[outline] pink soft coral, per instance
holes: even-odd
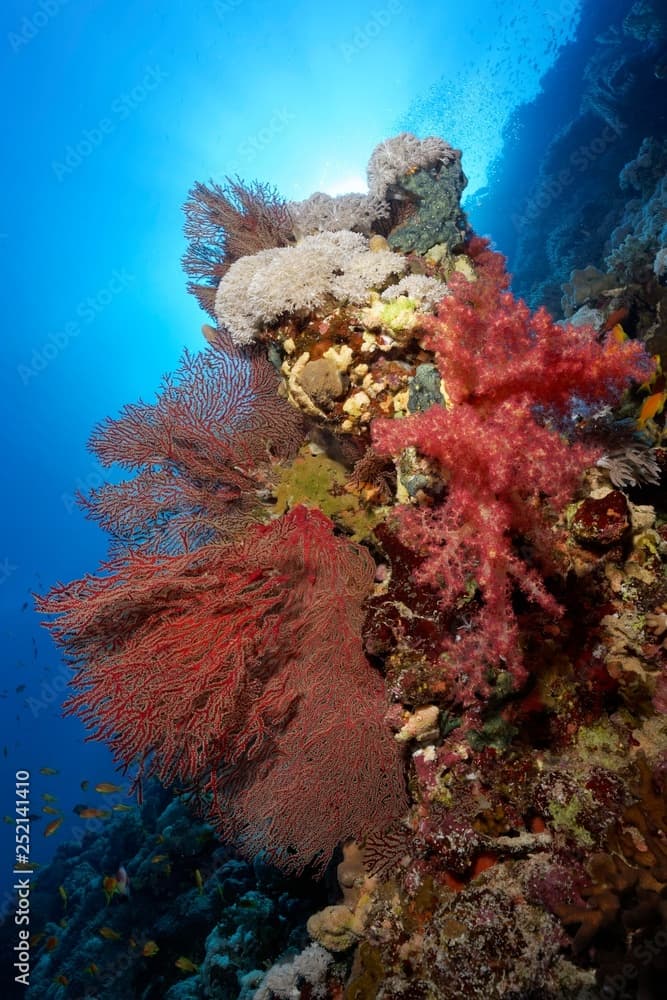
[[[401,538],[423,556],[417,582],[438,589],[444,610],[459,611],[477,589],[482,603],[465,632],[443,641],[443,654],[453,664],[458,696],[467,705],[489,690],[489,671],[505,667],[519,684],[525,677],[512,598],[514,585],[551,616],[561,612],[539,573],[518,554],[512,540],[519,537],[532,545],[534,557],[549,566],[553,516],[571,496],[583,469],[600,457],[596,449],[568,442],[556,425],[578,399],[592,404],[616,401],[631,378],[645,379],[651,363],[639,343],[599,342],[592,328],[559,327],[542,308],[535,314],[509,293],[504,259],[476,238],[468,250],[475,260],[475,281],[454,273],[436,317],[425,321],[422,344],[433,353],[447,394],[448,406],[434,404],[428,411],[400,419],[375,421],[372,429],[375,448],[381,454],[396,455],[410,445],[432,462],[447,485],[446,499],[432,506],[403,506],[397,511]]]

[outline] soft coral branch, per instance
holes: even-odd
[[[482,241],[475,241],[470,253],[475,259],[475,281],[454,273],[437,315],[424,321],[423,345],[432,351],[447,393],[448,407],[437,404],[425,412],[398,419],[373,422],[374,447],[380,454],[396,456],[409,445],[428,458],[447,486],[446,498],[430,507],[404,506],[397,511],[401,535],[423,557],[418,581],[439,591],[444,610],[460,608],[476,587],[483,603],[474,629],[463,641],[444,640],[443,649],[458,677],[458,696],[467,703],[488,690],[489,669],[505,666],[519,683],[525,676],[511,594],[516,586],[550,615],[560,614],[560,608],[535,569],[515,553],[514,540],[518,535],[533,545],[533,557],[550,564],[551,521],[575,489],[582,471],[599,457],[598,449],[568,442],[548,419],[563,417],[575,398],[593,403],[614,403],[632,378],[644,379],[652,365],[639,343],[599,343],[593,329],[557,327],[543,309],[534,314],[506,290],[509,282],[501,255],[491,252]]]

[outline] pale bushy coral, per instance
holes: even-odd
[[[333,961],[333,956],[319,944],[313,943],[289,962],[274,965],[266,974],[259,989],[255,992],[253,1000],[298,1000],[302,996],[303,982],[308,983],[311,988],[310,995],[315,998],[323,998],[327,997],[326,977],[329,967]]]
[[[399,282],[391,285],[382,292],[381,298],[385,301],[392,301],[401,296],[406,296],[417,302],[421,310],[430,310],[447,295],[447,287],[445,283],[436,278],[425,275],[415,274],[410,274],[401,278]]]
[[[660,470],[654,450],[639,443],[628,443],[622,447],[614,450],[602,456],[596,463],[598,467],[606,469],[612,484],[619,488],[623,488],[649,483],[656,484],[660,483]]]
[[[404,132],[377,145],[371,156],[367,170],[369,192],[381,199],[387,198],[388,190],[407,174],[438,165],[453,163],[460,155],[460,151],[455,150],[440,138],[431,136],[421,140],[411,133]]]
[[[667,248],[663,247],[656,254],[653,264],[653,270],[659,282],[663,284],[667,282]]]
[[[370,291],[384,288],[392,276],[402,275],[408,267],[405,257],[386,250],[371,252],[363,235],[344,230],[337,232],[324,232],[306,237],[295,246],[264,250],[233,263],[220,283],[215,299],[215,311],[220,324],[228,330],[236,344],[248,344],[253,340],[260,327],[274,323],[284,314],[304,314],[333,302],[363,304],[367,301]]]
[[[637,196],[626,204],[621,222],[611,234],[610,251],[605,260],[608,269],[626,280],[644,280],[653,270],[656,253],[667,244],[667,140],[659,141],[651,137],[643,140],[637,156],[624,167],[619,178],[621,189],[637,191]]]
[[[349,230],[369,235],[376,231],[378,223],[387,219],[389,214],[389,204],[377,196],[358,193],[350,193],[334,197],[322,192],[316,192],[301,202],[291,202],[288,207],[293,223],[293,231],[298,239],[323,231]]]

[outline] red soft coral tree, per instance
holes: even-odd
[[[594,448],[568,442],[558,428],[559,419],[566,416],[575,400],[603,404],[617,400],[631,378],[646,379],[651,363],[639,343],[599,342],[592,328],[559,327],[542,308],[534,314],[508,292],[509,280],[502,255],[490,251],[485,241],[474,239],[468,251],[475,261],[474,281],[455,272],[436,316],[424,321],[423,346],[432,351],[447,394],[447,405],[432,405],[427,411],[400,419],[374,421],[373,444],[380,454],[396,456],[409,445],[431,461],[447,486],[445,499],[430,506],[407,505],[397,510],[400,536],[423,557],[417,582],[439,590],[444,610],[460,610],[476,591],[482,602],[463,633],[443,641],[445,660],[450,662],[459,698],[468,705],[489,691],[489,672],[504,666],[520,684],[525,674],[511,592],[515,586],[552,616],[561,612],[539,573],[518,554],[512,540],[532,543],[533,556],[548,566],[553,539],[549,519],[571,495],[583,470],[600,456]]]

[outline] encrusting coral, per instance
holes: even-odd
[[[131,407],[96,431],[92,446],[105,463],[121,462],[135,478],[94,491],[86,507],[113,535],[112,558],[99,575],[56,588],[39,604],[76,671],[69,706],[126,766],[184,786],[195,806],[248,858],[264,856],[286,871],[322,873],[344,844],[338,878],[342,896],[308,920],[315,944],[268,973],[256,997],[317,996],[400,998],[595,999],[597,988],[619,975],[614,953],[627,956],[647,997],[663,967],[654,947],[665,921],[665,729],[659,718],[667,706],[665,635],[667,528],[658,480],[664,475],[664,409],[639,402],[663,391],[660,358],[621,326],[613,296],[594,324],[558,324],[512,297],[503,257],[471,232],[459,202],[465,181],[459,153],[440,139],[403,134],[378,146],[369,163],[369,195],[322,196],[291,206],[264,185],[196,186],[188,203],[189,273],[204,283],[191,288],[219,323],[204,328],[209,347],[165,384],[156,404]],[[654,331],[656,318],[644,317],[635,332]]]

